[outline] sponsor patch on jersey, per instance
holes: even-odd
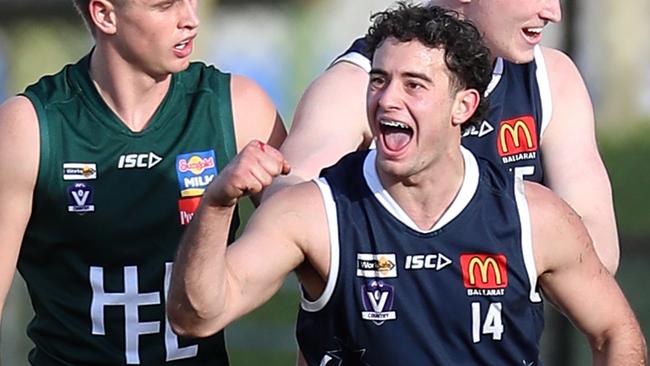
[[[523,160],[531,160],[536,158],[538,146],[538,137],[534,118],[530,115],[502,121],[499,126],[497,140],[497,150],[504,164],[511,163]]]
[[[431,270],[439,271],[450,265],[453,261],[441,253],[436,253],[434,254],[424,254],[410,255],[406,256],[405,260],[405,264],[404,268],[408,270],[430,269]]]
[[[380,280],[372,280],[365,283],[361,289],[361,293],[363,310],[361,314],[362,319],[371,321],[379,326],[388,320],[396,320],[396,313],[393,308],[395,293],[394,287]]]
[[[477,136],[475,137],[481,138],[485,136],[494,131],[494,127],[487,120],[483,120],[479,127],[472,125],[470,126],[463,132],[462,137],[473,136]]]
[[[92,180],[97,179],[97,172],[96,163],[63,163],[63,179],[67,181],[70,180]]]
[[[164,159],[153,152],[149,152],[147,153],[138,153],[124,154],[120,156],[117,165],[118,169],[151,169]]]
[[[180,189],[181,197],[190,197],[201,196],[207,186],[214,178],[217,174],[217,161],[213,149],[208,151],[196,152],[178,155],[176,159],[176,168]]]
[[[189,198],[183,198],[178,201],[179,213],[180,222],[182,226],[188,225],[191,221],[200,203],[201,197],[193,197]]]
[[[361,253],[357,253],[357,277],[374,278],[392,278],[397,277],[397,271],[396,258],[395,254],[383,254]]]
[[[504,289],[508,286],[507,259],[505,255],[499,254],[462,254],[460,260],[463,277],[463,282],[469,296],[503,296],[505,291]]]
[[[93,192],[92,187],[84,183],[76,183],[71,185],[67,188],[68,204],[68,212],[83,214],[95,211],[95,207],[93,201]]]

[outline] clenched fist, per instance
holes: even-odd
[[[247,195],[253,195],[259,193],[272,182],[273,178],[281,174],[289,174],[290,166],[278,150],[257,140],[253,140],[247,144],[229,164],[219,173],[208,187],[203,198],[206,205],[227,207],[235,205],[240,198]]]

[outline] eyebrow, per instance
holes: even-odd
[[[420,79],[427,82],[432,83],[433,81],[430,77],[425,74],[417,72],[409,71],[411,72],[404,72],[400,74],[400,77],[404,77]],[[385,76],[389,74],[385,71],[386,70],[376,68],[372,68],[369,74],[374,75],[378,75]]]

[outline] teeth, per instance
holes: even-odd
[[[387,127],[399,128],[404,129],[409,129],[411,128],[407,125],[403,123],[397,121],[387,120],[382,120],[381,119],[380,124]]]
[[[185,41],[184,41],[178,44],[174,47],[175,49],[182,50],[189,42],[189,40]]]
[[[538,34],[542,32],[543,28],[542,27],[538,27],[536,28],[526,28],[526,31],[532,33],[536,33]]]

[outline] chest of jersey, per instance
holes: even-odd
[[[197,65],[174,77],[167,95],[143,132],[131,132],[103,102],[84,73],[84,60],[49,79],[43,80],[25,92],[38,112],[41,140],[41,158],[32,214],[23,243],[18,266],[28,285],[36,316],[27,331],[37,347],[29,359],[36,365],[59,364],[59,359],[74,364],[94,365],[137,364],[165,364],[173,361],[178,365],[227,364],[222,333],[202,341],[183,340],[174,334],[165,315],[165,302],[176,249],[184,229],[189,223],[206,187],[235,154],[235,148],[229,92],[229,78],[213,69]]]
[[[541,303],[531,299],[533,292],[522,248],[518,212],[512,196],[491,192],[482,180],[475,195],[462,212],[445,226],[430,233],[413,230],[387,211],[365,187],[339,192],[341,184],[335,176],[328,176],[337,210],[339,250],[336,287],[328,303],[319,311],[301,310],[298,325],[298,340],[311,365],[327,360],[343,359],[369,365],[420,364],[434,365],[469,364],[520,364],[524,361],[538,362],[538,342],[543,323]],[[354,171],[347,167],[346,172]]]

